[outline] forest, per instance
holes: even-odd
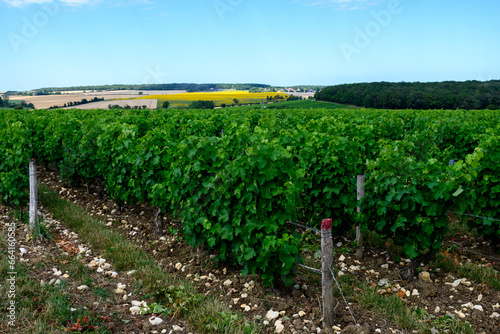
[[[469,81],[461,82],[453,81],[422,83],[418,82],[402,82],[396,83],[384,82],[345,84],[326,87],[316,93],[315,98],[319,101],[324,101],[358,106],[368,108],[391,109],[461,109],[470,110],[485,109],[496,110],[500,109],[500,80],[493,80],[489,81]]]

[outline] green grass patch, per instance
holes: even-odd
[[[198,294],[193,286],[189,281],[178,278],[160,269],[148,254],[129,241],[122,235],[106,227],[102,222],[91,217],[87,212],[73,204],[60,199],[57,194],[42,184],[39,189],[39,199],[41,204],[54,214],[55,218],[62,221],[79,235],[84,242],[91,244],[94,248],[102,251],[107,259],[115,263],[117,270],[123,271],[128,270],[136,270],[135,276],[139,289],[145,293],[155,297],[157,303],[160,303],[174,314],[186,320],[200,333],[256,333],[260,332],[256,325],[245,320],[244,316],[231,311],[229,307],[220,301],[211,297]]]
[[[12,277],[7,273],[11,271],[5,251],[2,251],[0,258],[0,282],[2,282],[0,289],[0,295],[5,296],[0,305],[0,332],[5,333],[9,332],[14,333],[44,334],[49,333],[65,333],[67,328],[72,325],[85,321],[86,326],[98,328],[93,333],[111,333],[102,327],[102,320],[89,311],[72,304],[70,295],[66,292],[66,288],[63,281],[58,285],[50,285],[42,286],[40,282],[30,277],[30,268],[25,264],[17,262],[15,265],[15,298],[11,299],[7,298],[9,291],[9,284],[3,284]],[[7,308],[9,300],[15,300],[15,314],[14,327],[10,326],[8,317],[9,311]],[[5,244],[2,244],[2,250],[6,249]]]
[[[357,109],[356,107],[313,100],[315,99],[304,99],[306,100],[285,101],[281,102],[269,103],[264,103],[265,109]],[[259,103],[255,104],[230,107],[232,110],[240,110],[259,109],[263,106]]]
[[[452,273],[458,276],[463,277],[478,283],[482,283],[486,284],[490,286],[496,290],[500,290],[500,282],[499,273],[493,269],[488,267],[483,267],[470,263],[457,264],[451,257],[442,254],[438,254],[435,258],[431,265],[435,268],[439,268],[444,271]]]

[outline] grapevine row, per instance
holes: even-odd
[[[268,111],[256,110],[233,112],[226,110],[215,111],[85,110],[16,111],[2,110],[0,114],[0,193],[3,202],[19,206],[26,202],[28,158],[33,157],[43,164],[58,168],[64,181],[75,185],[103,183],[109,195],[120,205],[146,202],[182,219],[186,241],[192,245],[204,244],[217,252],[220,259],[244,266],[243,273],[260,274],[264,282],[271,284],[278,276],[290,285],[299,259],[299,236],[285,221],[299,221],[313,226],[324,217],[331,217],[337,233],[345,232],[356,224],[392,239],[412,258],[438,251],[448,227],[446,212],[451,209],[465,210],[490,217],[499,217],[499,139],[498,114],[491,111],[454,111],[306,110]],[[499,226],[491,221],[476,222],[474,227],[493,240],[499,237]],[[355,179],[358,174],[367,174],[366,197],[358,204],[355,194]],[[450,159],[461,160],[453,166],[447,165]],[[362,214],[355,214],[356,206],[362,206]]]

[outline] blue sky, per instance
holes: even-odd
[[[199,83],[265,83],[273,85],[329,84],[381,81],[406,81],[483,80],[500,79],[500,1],[496,0],[254,0],[121,0],[0,0],[0,91],[82,85],[190,82]]]

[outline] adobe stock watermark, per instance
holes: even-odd
[[[355,33],[352,44],[344,42],[340,43],[340,48],[347,62],[351,64],[353,55],[359,54],[370,45],[373,39],[380,35],[383,29],[389,26],[392,21],[393,17],[402,13],[403,9],[399,0],[388,0],[387,9],[376,11],[372,10],[371,13],[373,20],[367,22],[363,28],[357,27],[354,29]]]
[[[154,69],[150,66],[146,66],[146,72],[148,73],[143,79],[143,84],[158,84],[165,83],[167,78],[169,74],[168,72],[163,72],[160,66],[161,65],[156,65],[156,68]]]
[[[40,10],[38,11],[29,18],[25,16],[21,18],[22,24],[20,30],[17,32],[10,32],[7,37],[14,52],[19,53],[22,46],[26,45],[38,35],[41,29],[43,29],[49,23],[51,18],[54,18],[58,14],[60,7],[57,1],[46,3],[40,6]]]
[[[224,21],[226,12],[231,12],[235,10],[235,8],[243,3],[243,0],[215,0],[213,3],[214,8],[218,16],[221,21]]]
[[[8,324],[11,328],[16,326],[16,280],[17,274],[15,271],[16,257],[15,252],[17,243],[16,240],[16,236],[15,232],[16,228],[16,224],[11,222],[8,226],[8,234],[7,239],[8,251],[8,263],[9,265],[7,275],[7,298],[1,298],[7,301],[7,314]]]

